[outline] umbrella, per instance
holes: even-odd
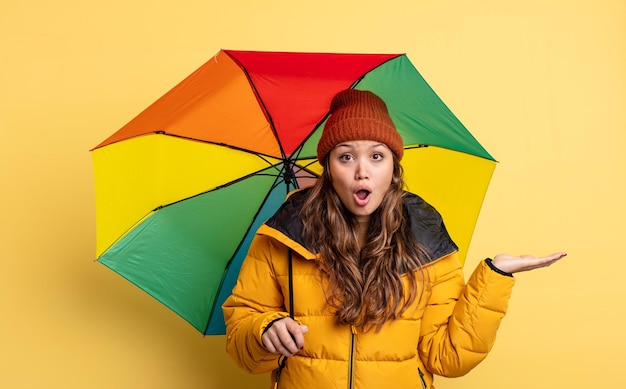
[[[459,246],[461,258],[465,256],[484,196],[496,162],[447,107],[421,76],[405,54],[364,54],[265,52],[222,50],[212,58],[116,132],[92,149],[96,198],[97,257],[99,262],[118,273],[154,297],[186,320],[203,334],[223,334],[225,330],[221,306],[234,285],[242,262],[256,229],[280,206],[289,191],[312,184],[322,169],[316,159],[316,145],[321,135],[332,97],[340,90],[353,88],[373,91],[387,102],[391,115],[405,143],[403,163],[408,190],[419,194],[441,212],[451,235]]]

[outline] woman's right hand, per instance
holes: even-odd
[[[286,318],[275,321],[265,332],[262,336],[262,341],[264,346],[270,353],[281,354],[287,357],[291,357],[304,347],[304,336],[308,331],[308,327],[305,325],[301,325],[290,318]]]

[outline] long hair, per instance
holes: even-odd
[[[338,323],[353,325],[365,331],[372,329],[380,330],[384,323],[401,315],[418,296],[418,284],[415,273],[416,268],[421,270],[427,255],[411,234],[407,215],[403,206],[404,184],[402,167],[394,154],[393,178],[390,187],[377,210],[371,214],[364,247],[359,247],[357,236],[357,220],[342,203],[332,185],[327,160],[322,175],[310,191],[302,212],[304,223],[304,237],[307,244],[321,254],[318,264],[327,281],[325,289],[327,303],[333,310]],[[408,278],[408,292],[404,289],[403,274]]]

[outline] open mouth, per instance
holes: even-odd
[[[358,205],[366,205],[368,202],[371,192],[367,190],[363,189],[362,189],[355,192],[355,199]]]

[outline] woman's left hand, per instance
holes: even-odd
[[[514,273],[526,271],[549,266],[567,255],[565,252],[560,252],[544,257],[535,257],[528,255],[515,256],[508,254],[498,254],[493,258],[492,263],[494,266],[503,271],[509,273]]]

